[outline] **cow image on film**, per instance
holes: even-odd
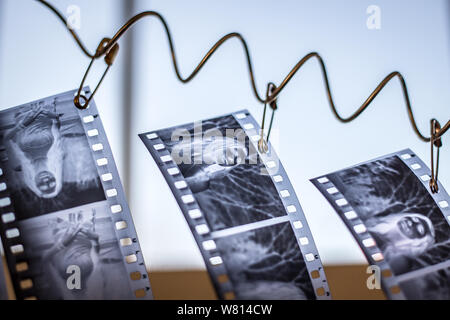
[[[102,203],[96,203],[83,206],[20,221],[18,226],[23,234],[22,238],[23,244],[26,249],[29,268],[34,271],[33,285],[39,299],[120,299],[129,296],[125,293],[130,292],[127,274],[124,264],[124,260],[120,250],[120,246],[115,234],[114,224],[106,206]]]

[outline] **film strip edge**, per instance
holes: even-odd
[[[147,132],[139,135],[148,150],[154,159],[167,182],[188,224],[203,258],[213,285],[218,295],[219,299],[234,300],[236,296],[235,295],[233,286],[229,278],[228,273],[218,250],[215,242],[211,235],[210,229],[202,211],[184,177],[160,138],[156,132]]]
[[[8,189],[6,176],[3,171],[3,163],[0,166],[0,189],[1,235],[4,252],[16,299],[32,300],[36,300],[37,296],[34,289],[33,276],[29,267],[28,260],[25,254],[25,248],[21,239],[21,235],[16,217],[16,211],[12,202]],[[34,102],[29,102],[15,108],[20,108]],[[54,98],[53,97],[36,100],[38,101]],[[0,114],[8,112],[7,110],[2,110]],[[6,149],[3,143],[0,147],[2,149]]]
[[[160,169],[176,199],[186,219],[203,257],[213,283],[220,298],[229,299],[235,299],[234,290],[215,244],[206,220],[191,191],[185,180],[164,144],[155,131],[139,135]],[[284,191],[280,197],[286,209],[286,217],[288,217],[304,260],[316,296],[320,299],[327,299],[331,297],[322,264],[301,208],[282,166],[279,175],[282,180],[272,177],[273,182],[279,192]],[[242,128],[251,142],[251,136],[246,128],[251,129],[248,124],[252,123],[253,128],[257,128],[257,123],[249,114],[247,110],[243,110],[231,114]],[[247,126],[241,120],[248,116]],[[302,247],[310,249],[303,255]],[[235,115],[246,115],[244,117]]]
[[[119,240],[119,246],[123,256],[130,286],[136,299],[152,299],[153,297],[148,275],[131,214],[128,205],[107,137],[102,124],[99,120],[98,110],[94,101],[92,99],[87,109],[77,111],[79,115],[95,162],[112,218],[117,239]],[[90,94],[90,90],[87,86],[82,94]],[[77,94],[77,90],[72,91],[73,95]]]
[[[262,154],[258,151],[259,156],[263,162],[268,173],[271,177],[273,184],[276,188],[290,222],[291,227],[296,237],[297,243],[302,254],[302,257],[306,265],[310,279],[314,289],[315,294],[318,299],[331,299],[331,295],[322,263],[311,232],[299,201],[281,162],[269,140],[268,145],[268,153]],[[254,150],[258,150],[257,145],[260,135],[260,128],[257,122],[246,109],[232,113],[233,116],[243,129],[253,145]]]

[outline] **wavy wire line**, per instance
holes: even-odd
[[[92,59],[96,59],[106,54],[129,28],[142,18],[152,16],[157,18],[162,24],[165,30],[167,36],[173,64],[176,75],[179,81],[186,83],[193,79],[219,47],[228,40],[236,37],[242,45],[245,52],[250,80],[253,92],[257,100],[261,103],[269,103],[274,101],[301,67],[309,60],[313,58],[317,58],[321,68],[328,99],[332,112],[338,120],[344,123],[350,122],[356,118],[367,109],[367,108],[380,92],[393,78],[397,77],[401,85],[409,119],[412,127],[417,136],[424,142],[430,142],[431,138],[422,134],[418,128],[414,117],[408,92],[405,80],[401,73],[397,71],[392,72],[386,76],[372,92],[360,107],[354,113],[347,117],[341,116],[337,110],[332,94],[325,64],[321,56],[316,52],[312,52],[303,57],[291,70],[278,87],[274,90],[272,94],[265,99],[261,98],[258,92],[255,80],[250,53],[246,41],[240,34],[235,32],[227,34],[217,41],[204,56],[189,76],[183,78],[179,69],[172,38],[169,28],[165,20],[158,12],[152,11],[144,11],[134,16],[130,19],[120,28],[103,49],[93,54],[88,51],[74,30],[68,28],[66,20],[60,12],[45,0],[35,0],[44,5],[54,13],[66,27],[84,54]],[[450,119],[440,130],[435,136],[435,140],[439,138],[450,128]]]

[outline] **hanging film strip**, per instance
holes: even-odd
[[[450,299],[450,197],[438,181],[439,193],[432,193],[429,188],[430,170],[411,150],[407,149],[362,164],[319,177],[311,180],[329,202],[344,222],[362,249],[370,264],[379,267],[380,281],[386,295],[392,299]]]
[[[188,223],[201,252],[218,295],[222,299],[330,299],[330,293],[318,252],[301,207],[286,173],[270,145],[269,152],[262,154],[258,152],[259,128],[257,123],[247,110],[212,119],[141,134],[141,138],[158,165],[173,193]]]
[[[110,148],[95,103],[91,101],[88,109],[80,110],[73,106],[74,90],[9,109],[0,112],[0,131],[1,139],[0,162],[1,173],[0,184],[1,235],[9,269],[17,298],[22,299],[147,299],[152,298],[148,277],[133,223]],[[85,88],[83,94],[90,95],[89,89]]]

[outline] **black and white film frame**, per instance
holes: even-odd
[[[169,185],[186,219],[203,257],[214,286],[220,299],[235,299],[236,295],[232,284],[229,279],[225,265],[216,246],[215,239],[227,236],[236,233],[273,225],[289,221],[302,254],[317,299],[331,299],[329,288],[319,255],[305,217],[294,190],[284,169],[270,143],[268,144],[269,152],[265,154],[258,153],[279,194],[286,211],[286,215],[231,228],[211,232],[207,222],[194,196],[172,157],[157,133],[150,132],[139,135],[155,160]],[[260,129],[258,124],[246,109],[232,114],[246,134],[254,149],[257,150]]]
[[[99,116],[95,103],[92,99],[89,106],[85,111],[77,109],[91,150],[109,207],[117,239],[119,240],[119,246],[124,259],[124,263],[130,286],[133,292],[130,296],[134,295],[137,299],[152,299],[152,294],[147,272],[133,222],[107,138]],[[33,275],[26,260],[25,249],[21,241],[20,232],[3,173],[0,167],[0,199],[1,221],[1,233],[15,292],[18,299],[38,299],[33,287]],[[45,100],[53,101],[56,97],[60,100],[72,101],[77,89],[65,93],[46,98]],[[89,95],[90,91],[87,86],[82,94]]]
[[[417,276],[417,272],[413,271],[404,275],[394,276],[380,249],[376,244],[375,240],[369,234],[365,225],[358,215],[344,196],[334,184],[325,175],[317,178],[311,179],[311,181],[327,199],[332,199],[330,203],[334,209],[342,218],[344,222],[363,251],[370,265],[375,265],[381,268],[381,284],[386,295],[390,299],[400,300],[406,298],[398,284],[404,281]],[[406,149],[401,151],[387,155],[365,162],[367,163],[386,158],[397,156],[415,175],[422,183],[441,211],[450,226],[450,200],[449,196],[438,180],[439,193],[434,194],[429,190],[430,170],[426,164],[409,149]],[[429,270],[430,272],[450,266],[450,260],[435,266],[430,266]]]
[[[29,267],[25,254],[25,249],[22,243],[18,222],[16,219],[15,212],[7,185],[6,176],[5,176],[2,168],[0,166],[0,213],[1,217],[0,230],[0,235],[2,240],[4,252],[9,270],[14,289],[15,294],[18,299],[28,299],[32,300],[36,299],[33,287],[33,275]],[[4,147],[2,144],[0,147]]]
[[[6,280],[6,274],[4,269],[3,256],[3,247],[1,241],[0,242],[0,300],[7,300],[8,298],[8,294]]]
[[[119,241],[120,248],[123,255],[130,284],[136,298],[153,299],[147,272],[142,253],[132,218],[115,163],[105,131],[99,117],[97,108],[93,99],[91,101],[88,108],[83,110],[78,110],[81,119],[88,139],[108,203],[116,234]],[[85,93],[90,96],[89,88],[85,88]],[[76,94],[74,90],[72,96]]]

